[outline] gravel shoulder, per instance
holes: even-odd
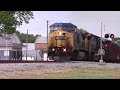
[[[120,69],[120,64],[110,63],[104,63],[100,64],[99,62],[93,62],[77,61],[70,61],[72,62],[56,63],[12,63],[4,64],[0,63],[0,78],[6,79],[8,78],[19,77],[19,78],[26,75],[31,76],[33,75],[48,74],[61,73],[69,71],[76,69]]]

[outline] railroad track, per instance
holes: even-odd
[[[61,63],[68,62],[70,61],[61,60],[63,61],[27,61],[23,60],[25,61],[21,60],[0,60],[0,63],[54,63],[52,62],[57,63]]]
[[[64,60],[56,61],[31,61],[19,60],[0,60],[0,63],[59,63],[70,62],[74,62],[72,63],[77,62],[81,62],[77,60],[72,60],[68,61]],[[87,61],[81,60],[84,62],[92,62],[94,61],[89,61],[85,60]]]
[[[50,62],[48,63],[54,62],[56,61],[29,61],[17,60],[0,60],[0,63],[44,63],[48,62],[46,63]]]

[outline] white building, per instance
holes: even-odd
[[[35,60],[33,61],[38,60],[36,61],[41,60],[40,51],[39,50],[35,50],[35,43],[27,43],[29,44],[23,43],[23,45],[29,46],[27,48],[25,47],[22,48],[22,55],[23,55],[22,59],[25,60],[26,60],[26,56],[27,56],[27,60]],[[26,53],[27,51],[27,55]]]
[[[6,34],[8,35],[4,34],[0,34],[0,60],[22,60],[22,47],[25,47],[21,42],[19,38],[16,33],[12,33],[14,34]]]

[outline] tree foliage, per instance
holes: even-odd
[[[16,32],[22,43],[26,43],[27,34],[25,33],[21,33],[18,31],[16,31]],[[28,43],[34,43],[38,35],[28,34]],[[40,36],[41,36],[41,35],[40,34]]]
[[[0,29],[1,33],[9,33],[7,34],[14,33],[16,30],[17,26],[19,26],[23,24],[24,21],[27,25],[28,24],[30,19],[33,19],[33,12],[29,11],[0,11]]]

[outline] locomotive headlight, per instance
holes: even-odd
[[[52,50],[53,51],[55,51],[54,47]]]
[[[59,32],[59,35],[62,35],[62,32]]]

